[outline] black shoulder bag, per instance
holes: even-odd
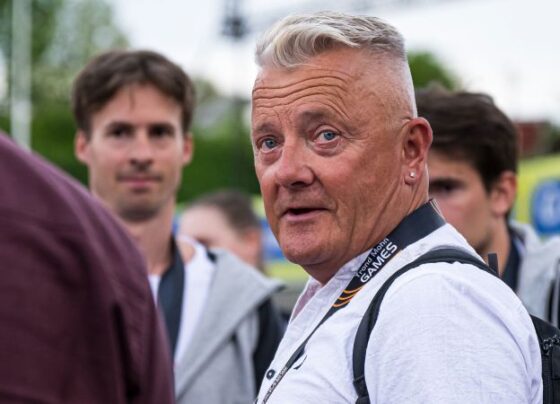
[[[411,269],[423,264],[444,262],[449,263],[458,262],[473,265],[487,272],[497,276],[497,272],[493,268],[497,268],[495,254],[490,260],[491,268],[475,257],[457,248],[444,248],[428,252],[399,270],[386,281],[374,297],[363,317],[357,332],[353,349],[353,364],[354,386],[358,396],[356,404],[369,404],[370,402],[364,375],[366,350],[370,335],[377,320],[382,300],[390,286],[398,277]],[[540,345],[542,364],[543,394],[543,404],[560,404],[560,330],[542,319],[531,315]]]

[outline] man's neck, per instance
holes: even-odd
[[[379,219],[374,221],[375,225],[371,227],[376,229],[376,233],[371,235],[365,242],[359,243],[351,242],[349,248],[344,249],[342,257],[337,260],[334,264],[325,263],[321,263],[317,265],[302,265],[308,274],[324,286],[344,265],[365,252],[370,250],[387,236],[393,230],[409,215],[420,207],[428,202],[427,191],[423,192],[418,191],[413,196],[408,203],[398,203],[399,198],[395,198],[393,203],[388,203],[385,205],[396,207],[391,211],[384,211],[380,212]]]
[[[170,264],[172,259],[171,250],[172,225],[173,219],[174,205],[171,207],[163,210],[151,218],[140,222],[133,222],[121,220],[128,232],[136,242],[146,261],[149,275],[162,275]]]

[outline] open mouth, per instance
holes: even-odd
[[[323,208],[309,207],[301,208],[290,208],[285,211],[284,217],[290,221],[294,221],[309,220],[313,219],[317,215],[327,210]]]
[[[301,215],[312,212],[312,211],[319,210],[315,208],[293,208],[289,209],[288,209],[286,213],[292,215]]]

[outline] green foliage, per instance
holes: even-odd
[[[248,138],[243,134],[244,139],[237,140],[230,137],[195,138],[195,150],[193,162],[185,170],[183,180],[178,199],[183,202],[201,194],[222,188],[237,188],[253,194],[260,193],[254,172],[251,148]]]
[[[408,56],[409,63],[415,88],[422,88],[434,83],[438,83],[444,87],[451,90],[459,89],[459,81],[452,72],[447,69],[432,53],[423,51],[425,52],[411,52]]]
[[[239,100],[232,101],[232,107],[225,116],[217,116],[213,126],[207,127],[197,127],[196,122],[193,131],[195,144],[193,161],[185,170],[182,185],[179,194],[179,201],[188,200],[203,193],[222,188],[237,188],[252,194],[259,193],[258,184],[254,173],[253,158],[248,127],[242,123],[241,113],[246,104]],[[207,99],[207,103],[212,101]]]
[[[59,166],[84,183],[86,179],[86,169],[75,159],[73,151],[73,141],[75,129],[70,109],[69,98],[71,83],[76,74],[92,56],[106,49],[126,47],[127,43],[126,37],[114,23],[112,10],[106,1],[90,0],[71,1],[67,0],[32,0],[32,97],[32,149]],[[0,63],[4,62],[6,71],[10,74],[11,20],[11,5],[13,0],[0,0],[0,52],[2,57]],[[8,133],[9,129],[8,108],[2,108],[0,112],[0,127]],[[0,106],[8,102],[0,100]]]
[[[75,127],[72,115],[66,103],[58,102],[51,103],[42,103],[35,108],[33,116],[32,131],[34,135],[32,141],[32,149],[41,154],[47,159],[53,162],[67,172],[82,182],[86,184],[87,174],[86,168],[75,158],[73,150],[74,141]]]
[[[10,38],[11,24],[11,0],[0,0],[0,51],[6,59],[9,57],[8,53],[10,44],[9,42]]]
[[[75,159],[73,151],[75,128],[72,115],[66,104],[62,103],[52,103],[50,104],[45,104],[35,107],[33,115],[33,120],[31,124],[33,135],[31,147],[33,151],[38,153],[64,170],[83,183],[86,183],[87,175],[86,169]],[[0,115],[0,131],[9,132],[10,122],[8,115]]]
[[[560,153],[560,127],[550,122],[544,125],[542,137],[542,145],[541,154],[554,153]]]
[[[60,11],[63,4],[63,0],[33,0],[32,5],[31,18],[33,27],[32,44],[32,60],[40,60],[44,53],[50,45],[55,31],[57,21],[56,17]],[[10,55],[12,20],[11,22],[12,12],[11,2],[16,0],[0,0],[0,50],[8,61],[10,59]]]
[[[31,16],[32,20],[31,52],[33,77],[32,84],[33,102],[66,101],[72,80],[80,68],[94,55],[104,50],[115,48],[125,48],[128,43],[126,37],[114,23],[111,7],[105,1],[83,0],[79,1],[57,0],[32,0]],[[11,37],[11,2],[17,0],[0,0],[0,50],[6,62],[6,70],[10,75]]]
[[[125,48],[129,45],[126,37],[114,23],[111,7],[104,1],[83,0],[78,2],[65,0],[56,17],[57,25],[50,44],[42,56],[33,66],[33,97],[35,103],[58,101],[67,102],[73,78],[91,57],[105,50],[117,48]]]
[[[0,114],[0,133],[3,133],[1,132],[8,134],[10,126],[10,122],[9,117],[5,114]]]

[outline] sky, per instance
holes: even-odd
[[[253,56],[255,42],[259,33],[276,20],[290,13],[323,9],[358,12],[378,16],[393,24],[404,35],[408,49],[414,51],[425,50],[434,53],[444,65],[460,78],[462,86],[467,90],[485,92],[493,96],[497,104],[513,118],[523,120],[536,120],[549,119],[560,125],[560,34],[557,29],[560,13],[560,0],[402,0],[398,1],[378,0],[282,0],[240,0],[240,8],[253,30],[244,40],[235,42],[221,34],[226,0],[108,0],[114,6],[117,22],[128,36],[133,48],[147,48],[161,52],[181,65],[190,75],[208,78],[224,93],[248,97],[257,71]]]

